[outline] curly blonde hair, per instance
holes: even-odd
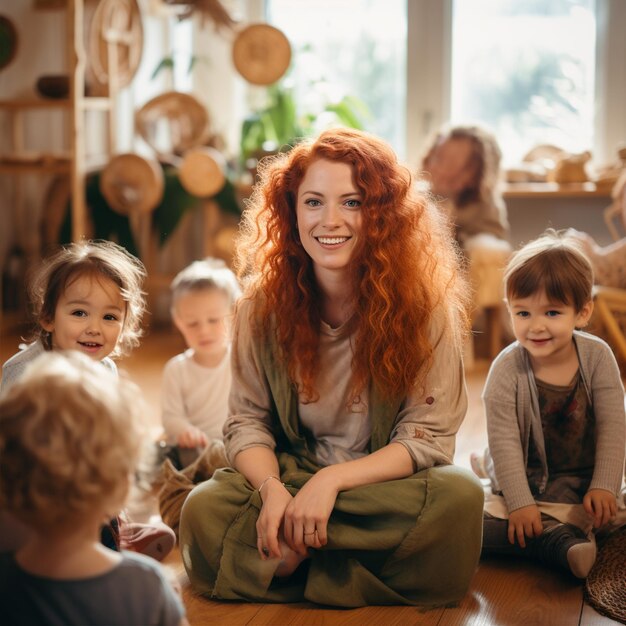
[[[115,348],[110,356],[122,356],[138,345],[142,334],[141,321],[146,308],[145,293],[141,290],[147,273],[143,263],[120,246],[112,242],[103,240],[88,240],[63,246],[46,259],[35,275],[30,287],[30,295],[34,318],[38,325],[33,335],[41,340],[47,350],[52,350],[51,334],[43,328],[42,323],[53,320],[58,302],[68,285],[82,276],[107,278],[119,287],[120,293],[126,305],[124,323]]]
[[[261,178],[244,213],[236,248],[236,269],[246,288],[246,296],[256,300],[256,317],[265,333],[275,333],[290,378],[307,402],[317,399],[314,384],[318,366],[317,358],[320,335],[320,297],[311,259],[301,244],[296,223],[296,200],[299,187],[309,166],[318,159],[347,163],[352,169],[354,182],[362,198],[363,233],[350,265],[354,316],[350,328],[354,332],[351,394],[355,400],[371,381],[388,397],[404,397],[424,375],[432,362],[433,348],[430,333],[435,309],[440,307],[447,315],[447,329],[459,338],[467,328],[467,288],[459,269],[459,255],[446,223],[426,194],[421,194],[415,189],[410,171],[399,163],[395,154],[387,143],[369,133],[348,129],[334,129],[322,133],[317,139],[300,143],[287,153],[261,164]]]
[[[138,388],[129,381],[119,379],[99,363],[78,352],[53,351],[45,353],[32,362],[24,374],[0,399],[0,505],[32,528],[64,521],[99,507],[109,518],[119,513],[128,491],[129,479],[137,465],[144,433],[139,414],[141,402]]]

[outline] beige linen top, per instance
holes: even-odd
[[[412,457],[416,471],[437,465],[451,464],[453,460],[456,434],[467,410],[467,397],[461,351],[448,330],[444,331],[443,312],[433,323],[434,360],[424,383],[413,390],[401,405],[390,440],[404,445]],[[351,337],[343,332],[344,327],[333,328],[322,322],[320,341],[320,369],[315,384],[320,399],[309,403],[298,400],[299,419],[315,440],[315,453],[319,464],[323,466],[359,458],[367,454],[373,416],[368,411],[368,391],[364,391],[356,404],[349,404],[349,388],[352,356]],[[235,324],[233,347],[233,380],[229,402],[229,416],[224,426],[224,439],[228,460],[232,464],[237,454],[249,447],[260,446],[275,449],[274,429],[281,427],[272,413],[272,402],[267,382],[252,358],[252,345],[255,340],[251,331],[252,301],[242,301]]]

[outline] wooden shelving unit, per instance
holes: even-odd
[[[69,97],[59,99],[39,97],[18,98],[0,101],[0,114],[10,116],[11,138],[11,153],[0,158],[0,174],[14,176],[33,174],[69,175],[72,203],[72,238],[75,242],[86,236],[88,222],[85,195],[85,183],[87,174],[91,166],[86,153],[85,112],[100,111],[105,115],[108,129],[105,151],[98,159],[99,164],[107,160],[114,151],[115,139],[115,103],[116,91],[114,83],[110,84],[105,96],[90,97],[85,95],[85,71],[86,63],[85,38],[85,0],[68,0],[66,9],[67,31],[67,71],[69,75]],[[69,131],[63,153],[31,155],[25,149],[24,133],[27,114],[31,112],[61,110],[67,115]],[[15,180],[16,211],[20,214],[22,199],[20,189],[20,180]]]

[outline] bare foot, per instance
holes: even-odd
[[[298,553],[293,550],[280,538],[279,543],[282,556],[274,575],[280,578],[290,576],[304,560],[310,558],[310,554],[303,555]]]
[[[472,469],[476,476],[482,479],[489,478],[489,475],[485,466],[485,459],[483,454],[470,453],[470,464]]]

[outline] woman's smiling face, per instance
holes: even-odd
[[[312,260],[316,276],[321,281],[333,274],[345,272],[350,262],[362,230],[362,196],[353,181],[352,167],[346,163],[319,159],[310,165],[298,189],[296,210],[299,236],[305,250]]]

